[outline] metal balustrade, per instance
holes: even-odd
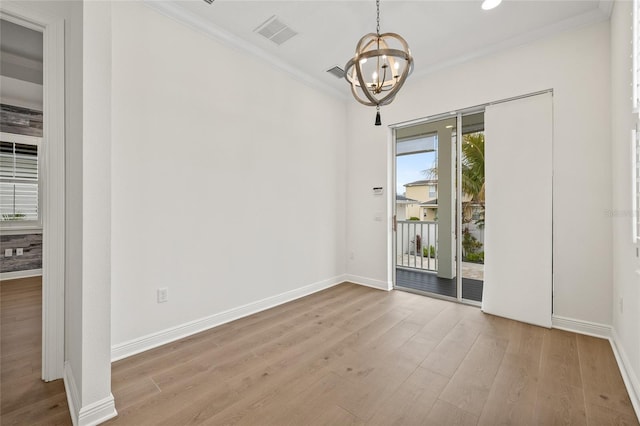
[[[397,221],[396,245],[397,261],[397,266],[432,271],[437,271],[437,250],[438,228],[437,222],[429,221]]]

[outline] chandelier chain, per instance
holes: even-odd
[[[376,0],[377,14],[377,34],[379,37],[380,33],[380,0]]]

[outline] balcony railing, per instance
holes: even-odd
[[[433,271],[437,271],[437,252],[438,226],[437,222],[427,221],[397,221],[396,244],[397,262],[397,266],[411,268]]]

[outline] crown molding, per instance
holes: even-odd
[[[207,36],[212,39],[217,41],[224,45],[248,54],[265,62],[277,69],[284,72],[303,84],[332,96],[341,100],[348,100],[347,91],[343,92],[296,68],[264,50],[220,28],[211,22],[201,17],[196,15],[180,6],[178,1],[168,1],[144,0],[144,4],[154,10]]]
[[[476,59],[503,51],[507,49],[522,45],[570,30],[595,24],[609,19],[613,2],[608,0],[600,0],[599,7],[590,11],[529,32],[488,46],[477,50],[472,53],[462,56],[414,71],[413,78],[422,77],[437,71],[439,71]]]
[[[255,57],[286,73],[309,87],[319,90],[341,100],[348,100],[347,92],[342,92],[301,70],[291,65],[262,49],[221,28],[201,17],[196,15],[180,6],[178,1],[143,0],[146,5],[162,14],[196,30],[225,45]],[[471,53],[416,70],[412,74],[412,80],[477,59],[494,54],[498,52],[570,30],[595,24],[609,19],[613,8],[614,0],[599,0],[597,8],[590,11],[497,43],[478,49]],[[418,62],[416,68],[420,67]]]

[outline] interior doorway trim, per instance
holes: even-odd
[[[43,217],[43,260],[42,364],[42,380],[49,381],[62,378],[64,369],[64,294],[65,272],[65,116],[64,53],[65,21],[59,17],[49,15],[33,6],[7,1],[0,8],[0,16],[5,20],[43,33],[43,167],[42,200],[41,213]]]

